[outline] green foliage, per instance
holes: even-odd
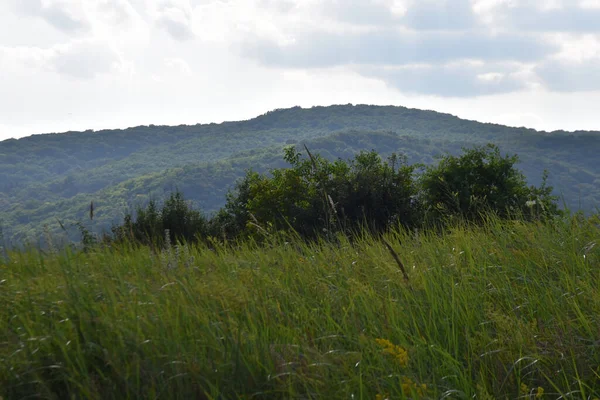
[[[275,237],[264,246],[247,243],[209,248],[202,243],[157,253],[125,244],[76,254],[68,248],[54,255],[34,250],[8,252],[10,262],[0,261],[0,397],[7,399],[35,398],[136,399],[269,399],[292,398],[335,399],[469,398],[510,399],[556,398],[600,398],[598,323],[600,312],[600,255],[598,219],[588,221],[580,215],[547,223],[489,220],[481,227],[459,227],[443,233],[395,231],[383,235],[408,267],[409,283],[405,282],[382,241],[367,235],[352,241],[310,243]]]
[[[525,177],[515,166],[517,156],[501,156],[498,147],[491,145],[467,150],[460,156],[448,155],[440,159],[437,165],[429,167],[418,177],[414,166],[408,165],[406,158],[391,154],[385,162],[375,151],[358,153],[352,160],[329,161],[305,148],[307,156],[303,158],[293,145],[285,149],[284,160],[289,164],[289,168],[278,168],[262,174],[250,170],[227,197],[227,204],[209,220],[193,209],[184,200],[180,192],[173,193],[160,211],[153,200],[144,208],[138,208],[136,221],[128,214],[122,226],[112,229],[118,240],[126,237],[145,244],[155,244],[163,235],[164,230],[168,229],[172,238],[189,241],[214,237],[224,240],[267,237],[281,231],[292,231],[304,239],[333,238],[337,233],[352,234],[367,230],[374,233],[401,226],[406,229],[442,226],[457,219],[464,222],[481,222],[485,215],[493,213],[501,218],[538,219],[552,218],[559,214],[551,188],[545,184],[546,175],[540,187],[526,185]]]
[[[84,252],[88,251],[95,247],[99,243],[95,235],[89,231],[89,230],[83,223],[79,222],[76,225],[81,235],[81,244]]]
[[[413,167],[407,165],[405,160],[392,154],[386,162],[375,152],[361,152],[348,162],[341,160],[331,162],[319,156],[308,153],[308,157],[302,158],[293,145],[285,150],[285,159],[291,167],[272,170],[269,175],[249,172],[238,187],[238,196],[229,199],[226,209],[233,213],[236,220],[245,222],[247,227],[277,231],[291,229],[304,237],[314,237],[339,231],[356,231],[366,227],[377,232],[396,224],[401,224],[408,227],[414,225],[419,219],[417,206],[415,202],[416,187],[413,181]]]
[[[112,231],[114,238],[118,241],[133,241],[144,244],[155,245],[163,245],[166,239],[170,244],[182,241],[193,243],[200,237],[205,237],[208,231],[208,223],[206,218],[188,202],[184,198],[182,192],[176,191],[166,200],[160,209],[154,200],[150,201],[146,207],[138,207],[134,218],[129,214],[125,216],[123,225],[113,227]]]
[[[57,218],[70,226],[84,218],[91,198],[97,202],[97,216],[87,225],[92,232],[99,234],[122,221],[125,213],[154,198],[164,198],[177,187],[207,213],[216,213],[225,203],[225,194],[250,168],[259,173],[285,166],[280,156],[285,143],[305,145],[329,161],[352,158],[362,150],[373,149],[385,158],[394,153],[406,155],[409,164],[432,164],[439,153],[459,154],[461,148],[494,143],[504,151],[520,154],[519,166],[531,184],[540,185],[543,171],[549,170],[548,182],[569,208],[590,211],[600,203],[600,172],[596,156],[600,151],[600,135],[596,132],[544,132],[462,120],[447,114],[396,107],[338,105],[329,107],[295,108],[274,111],[248,121],[186,126],[143,126],[122,130],[86,131],[34,136],[0,142],[0,217],[4,222],[4,234],[9,246],[27,242],[39,242],[45,224],[55,234],[60,232]],[[79,240],[79,233],[69,231],[69,240]]]
[[[464,153],[459,156],[446,155],[435,165],[428,167],[421,178],[422,198],[430,220],[441,221],[448,217],[456,217],[469,221],[480,221],[486,213],[493,212],[502,218],[513,217],[550,217],[557,214],[556,197],[551,196],[552,188],[546,185],[547,174],[544,174],[542,187],[527,186],[525,177],[515,166],[519,158],[515,155],[501,156],[499,147],[492,145],[485,147],[478,147],[471,149],[464,149]]]

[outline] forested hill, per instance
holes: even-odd
[[[533,185],[539,183],[544,168],[550,172],[550,182],[571,208],[590,210],[600,205],[600,162],[596,161],[600,150],[600,132],[545,132],[463,120],[447,114],[391,106],[339,105],[326,107],[279,109],[247,121],[213,124],[169,126],[142,126],[121,130],[88,131],[38,135],[0,142],[0,224],[5,239],[14,243],[26,240],[37,241],[44,230],[57,231],[60,226],[57,219],[67,228],[76,222],[84,220],[90,201],[94,201],[96,213],[93,223],[95,229],[107,228],[133,206],[144,203],[151,197],[161,199],[166,192],[179,188],[205,211],[212,212],[223,204],[227,191],[248,167],[258,171],[282,165],[282,148],[287,144],[305,143],[313,150],[328,158],[349,157],[361,150],[375,150],[385,155],[393,152],[405,154],[410,162],[432,163],[435,156],[444,152],[456,153],[464,146],[495,143],[505,152],[518,154],[523,162],[519,165]]]

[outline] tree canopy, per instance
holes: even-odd
[[[141,126],[123,130],[88,131],[41,135],[0,142],[0,223],[6,240],[13,243],[37,242],[46,229],[56,233],[62,231],[57,218],[77,236],[77,230],[69,228],[85,217],[91,200],[97,205],[94,220],[88,222],[92,231],[101,232],[153,198],[160,199],[179,188],[193,204],[210,214],[216,213],[226,203],[226,194],[249,169],[261,173],[286,166],[280,155],[284,147],[291,144],[300,148],[305,144],[316,154],[333,163],[337,158],[348,159],[365,150],[375,150],[384,160],[393,153],[404,155],[410,165],[435,163],[435,157],[447,153],[457,156],[463,147],[483,146],[490,141],[506,152],[520,154],[518,167],[532,184],[540,185],[544,170],[549,170],[548,183],[569,207],[592,211],[600,202],[600,169],[597,159],[600,148],[600,134],[596,132],[542,132],[463,120],[447,114],[397,107],[339,105],[306,109],[298,107],[273,111],[248,121],[176,126]]]
[[[426,167],[424,171],[417,165],[409,165],[405,159],[393,153],[385,161],[374,151],[360,153],[348,160],[329,161],[305,148],[304,155],[293,146],[286,148],[283,155],[288,167],[273,169],[267,173],[248,171],[246,175],[228,195],[226,204],[210,221],[184,200],[180,192],[172,193],[160,210],[152,200],[146,208],[138,208],[136,217],[127,214],[122,225],[112,229],[116,240],[129,239],[142,244],[161,244],[165,235],[167,241],[184,240],[188,241],[207,240],[212,237],[234,240],[248,238],[258,239],[280,232],[290,232],[308,240],[339,234],[352,235],[366,231],[377,233],[391,229],[438,228],[457,221],[480,224],[490,212],[502,219],[549,219],[560,214],[551,188],[544,183],[540,186],[528,186],[524,175],[515,166],[518,160],[516,155],[501,155],[499,148],[493,145],[465,149],[459,157],[449,154],[440,158],[435,165]]]

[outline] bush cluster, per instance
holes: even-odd
[[[128,240],[147,245],[163,245],[165,241],[174,243],[178,241],[193,242],[207,235],[208,219],[185,200],[181,192],[176,191],[168,198],[160,208],[153,199],[146,207],[138,207],[134,216],[127,214],[122,225],[113,227],[112,231],[113,235],[111,239],[119,241]]]
[[[135,215],[127,215],[122,225],[113,228],[113,235],[117,240],[130,239],[143,244],[164,242],[166,229],[171,241],[195,241],[214,237],[230,240],[252,237],[259,238],[278,232],[294,232],[307,240],[338,233],[350,234],[367,230],[373,233],[383,232],[391,227],[418,228],[442,227],[451,222],[462,221],[472,223],[480,223],[485,215],[494,214],[503,219],[546,219],[560,214],[554,196],[544,177],[541,187],[528,186],[524,174],[515,167],[519,158],[515,155],[502,155],[497,146],[488,146],[464,149],[460,156],[444,155],[432,166],[408,165],[406,159],[395,154],[384,160],[374,151],[360,153],[350,160],[329,161],[318,155],[312,155],[307,147],[302,154],[294,146],[286,147],[284,159],[291,166],[272,170],[267,175],[249,171],[228,195],[226,205],[210,219],[193,208],[178,191],[172,194],[160,209],[154,201],[138,209]]]

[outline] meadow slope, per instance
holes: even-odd
[[[395,232],[385,235],[408,269],[408,283],[382,240],[367,236],[351,242],[341,236],[335,243],[306,244],[292,238],[269,239],[265,245],[254,244],[201,246],[173,245],[159,252],[125,246],[81,252],[67,249],[51,254],[35,250],[7,253],[0,263],[0,394],[4,399],[29,398],[198,398],[203,399],[270,398],[392,399],[409,398],[600,398],[600,355],[597,342],[600,325],[600,229],[597,221],[567,218],[550,225],[490,220],[482,227],[458,227],[444,234]]]

